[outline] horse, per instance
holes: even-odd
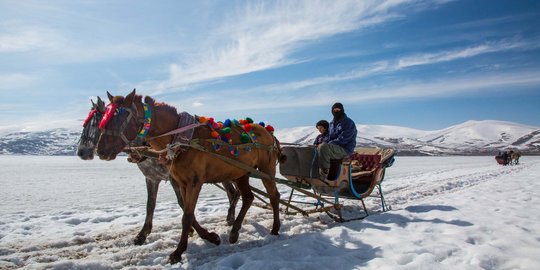
[[[86,160],[92,160],[94,157],[95,148],[96,148],[100,133],[98,126],[102,119],[105,112],[105,104],[99,96],[96,103],[91,99],[92,106],[88,116],[85,120],[83,124],[83,130],[79,139],[77,150],[77,154],[81,159]]]
[[[169,256],[169,263],[174,264],[180,262],[182,253],[187,249],[188,233],[192,225],[202,238],[216,245],[220,245],[220,238],[216,233],[207,231],[198,224],[194,212],[203,182],[215,183],[234,179],[242,198],[242,207],[234,223],[229,236],[229,243],[235,243],[238,239],[240,229],[244,218],[254,198],[249,185],[249,171],[255,169],[261,173],[261,178],[269,196],[273,212],[273,225],[270,233],[277,236],[281,225],[279,217],[279,194],[275,180],[276,167],[280,154],[279,143],[275,137],[261,125],[253,124],[251,131],[257,137],[255,147],[234,157],[225,146],[219,150],[212,151],[212,129],[207,125],[193,126],[193,134],[191,142],[198,140],[200,147],[196,148],[191,145],[172,158],[169,170],[172,176],[172,180],[180,187],[184,201],[184,212],[182,218],[182,228],[181,237],[176,249]],[[154,99],[146,96],[143,104],[141,95],[136,95],[135,89],[126,96],[113,96],[107,92],[110,103],[107,108],[107,112],[100,125],[103,130],[98,142],[97,153],[101,160],[110,160],[115,159],[125,146],[131,143],[138,134],[146,134],[147,140],[154,150],[167,150],[167,145],[173,142],[175,136],[166,134],[177,129],[179,118],[176,108],[164,103],[156,103]],[[231,140],[239,142],[243,132],[242,128],[236,125],[231,125]],[[151,116],[147,116],[147,111],[151,111]],[[241,164],[237,166],[230,163]]]
[[[137,164],[139,169],[145,177],[147,190],[147,194],[146,215],[144,225],[133,241],[135,245],[142,245],[151,231],[159,184],[164,180],[168,180],[170,176],[167,169],[163,165],[158,162],[158,159],[141,155],[136,152],[128,154],[128,161]],[[91,100],[92,105],[91,110],[83,125],[83,129],[79,141],[77,155],[84,160],[89,160],[93,159],[95,150],[100,133],[98,126],[106,109],[104,103],[99,96],[96,103]],[[234,221],[235,210],[236,204],[240,196],[231,182],[223,182],[223,188],[227,193],[230,204],[227,217],[227,223],[230,227]],[[176,196],[179,205],[183,210],[183,202],[179,188],[174,181],[170,181]],[[144,145],[144,140],[136,140],[134,145]]]
[[[520,164],[519,163],[519,159],[521,156],[521,152],[517,151],[511,151],[510,155],[509,156],[509,164],[514,165]]]

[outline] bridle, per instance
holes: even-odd
[[[98,127],[103,117],[103,113],[100,110],[96,109],[92,109],[83,124],[83,130],[81,136],[79,140],[79,145],[81,142],[86,145],[91,141],[95,144],[97,143],[97,139],[99,138],[99,131]]]
[[[132,103],[130,107],[120,107],[114,103],[110,103],[107,107],[105,115],[101,121],[99,127],[103,136],[103,134],[122,138],[123,142],[129,145],[135,138],[128,139],[125,134],[125,130],[134,118],[135,122],[136,120],[135,125],[139,127],[136,135],[142,138],[146,136],[151,126],[152,120],[152,114],[150,106],[148,104],[142,103],[144,113],[142,117],[138,117],[139,115],[139,111],[136,104]],[[125,120],[116,128],[112,129],[110,128],[106,128],[108,122],[112,120],[113,116],[119,115],[124,113],[128,114]]]

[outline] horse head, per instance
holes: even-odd
[[[98,127],[102,119],[105,112],[105,104],[98,95],[97,104],[91,99],[92,106],[90,111],[88,115],[83,124],[83,129],[79,141],[77,150],[77,154],[81,159],[86,160],[92,160],[94,157],[95,148],[96,148],[100,133]]]
[[[112,160],[129,144],[134,140],[143,128],[145,123],[144,110],[143,105],[141,100],[141,96],[135,94],[135,88],[131,93],[126,96],[112,96],[108,91],[107,93],[110,103],[107,107],[102,120],[98,126],[101,131],[101,135],[97,144],[97,153],[101,160]]]

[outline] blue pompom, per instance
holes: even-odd
[[[223,122],[224,127],[230,127],[231,123],[231,120],[230,119],[226,119],[224,123]]]
[[[265,123],[263,122],[259,122],[259,124],[260,126],[265,127]]]

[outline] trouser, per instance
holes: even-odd
[[[342,159],[348,156],[347,152],[340,146],[332,144],[326,144],[326,143],[318,146],[319,166],[320,168],[325,169],[329,169],[330,167],[330,160],[333,159]]]

